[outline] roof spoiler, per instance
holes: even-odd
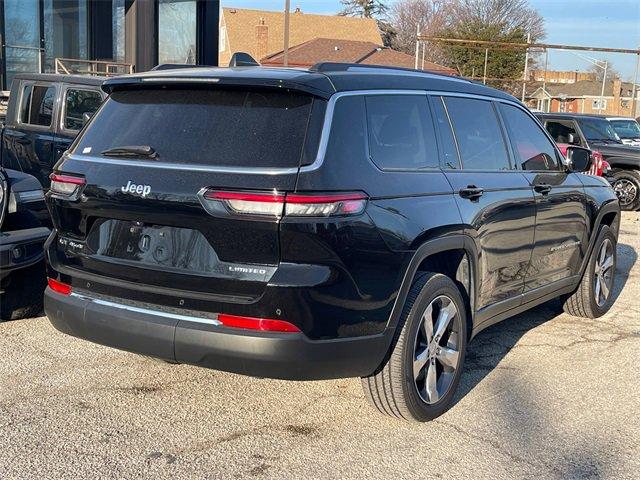
[[[229,67],[247,67],[260,66],[260,64],[250,55],[244,52],[237,52],[232,55],[229,63]]]

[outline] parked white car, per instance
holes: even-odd
[[[640,147],[640,125],[634,118],[624,117],[607,117],[613,128],[624,144],[634,146]]]

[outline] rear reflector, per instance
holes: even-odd
[[[70,295],[73,288],[69,285],[54,279],[48,277],[48,285],[51,289],[57,293],[64,295]]]
[[[86,184],[86,180],[83,178],[73,176],[56,174],[52,173],[50,176],[51,184],[50,188],[53,193],[65,196],[71,196],[77,193],[80,187]]]
[[[281,320],[258,318],[239,316],[224,314],[219,314],[218,319],[225,327],[238,328],[260,331],[281,332],[294,333],[300,331],[296,326],[288,322]]]
[[[285,215],[290,216],[335,216],[356,215],[362,213],[366,207],[367,196],[361,193],[350,193],[346,194],[329,194],[325,195],[307,194],[290,194],[286,195]]]
[[[265,215],[277,217],[282,217],[285,195],[275,192],[255,192],[233,192],[207,191],[204,195],[204,199],[221,201],[232,213],[255,215]]]
[[[310,217],[322,217],[356,215],[361,214],[365,209],[368,197],[363,192],[345,193],[302,194],[271,192],[235,192],[208,190],[203,193],[203,199],[224,205],[227,211],[236,214],[267,216],[279,218],[283,216]],[[218,208],[211,208],[211,210],[220,212]]]

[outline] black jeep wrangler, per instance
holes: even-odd
[[[297,380],[360,376],[369,401],[385,414],[422,421],[437,417],[449,407],[461,375],[467,342],[484,328],[560,295],[569,313],[592,318],[605,314],[612,304],[620,211],[616,195],[605,179],[572,173],[590,168],[591,156],[583,147],[569,147],[566,163],[552,139],[525,107],[509,95],[460,79],[406,70],[323,63],[309,70],[250,67],[223,69],[210,68],[158,71],[107,80],[103,87],[110,96],[56,167],[47,199],[56,229],[46,246],[50,274],[44,309],[58,330],[102,344],[163,359],[249,375]]]

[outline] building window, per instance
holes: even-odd
[[[629,101],[630,100],[621,100],[621,107],[624,109],[628,109],[630,104]]]
[[[197,0],[159,0],[158,9],[158,63],[196,64],[196,46],[197,36],[196,32],[197,18]]]
[[[599,99],[594,99],[592,103],[592,109],[595,110],[606,110],[607,106],[607,100],[605,99],[601,99],[597,98]]]
[[[15,75],[19,73],[41,72],[41,64],[39,26],[40,13],[38,0],[4,0],[5,50],[5,63],[6,73],[5,86],[9,88]]]
[[[84,60],[88,58],[87,0],[44,0],[44,28],[45,50],[45,71],[54,71],[55,67],[54,62],[56,58],[63,58]]]
[[[112,28],[113,50],[113,59],[118,62],[125,62],[125,0],[112,0]]]

